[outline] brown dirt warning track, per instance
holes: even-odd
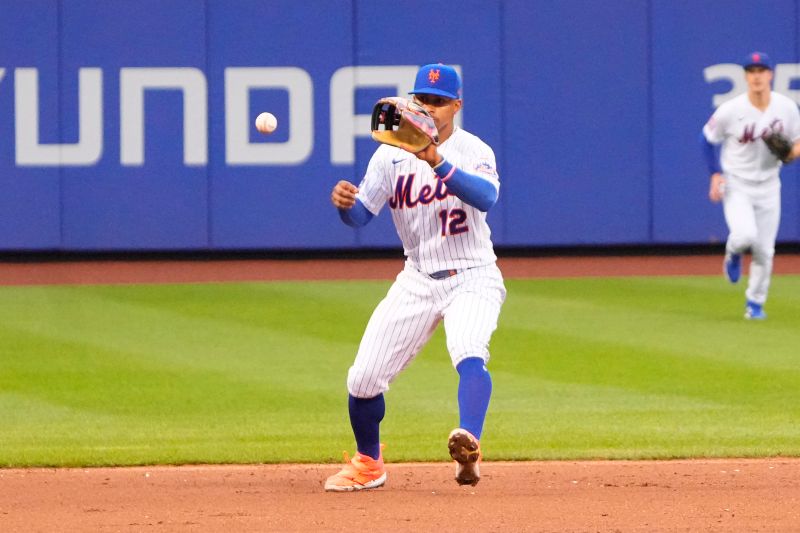
[[[393,279],[402,268],[403,259],[276,259],[268,260],[246,259],[226,259],[222,260],[107,260],[24,262],[0,262],[0,285],[33,284],[103,284],[126,283],[174,283],[281,280],[344,279]],[[686,255],[682,256],[619,256],[553,257],[531,258],[511,257],[499,258],[498,263],[505,278],[654,275],[716,275],[722,272],[721,255]],[[800,274],[800,254],[776,256],[774,270],[776,274]]]
[[[226,465],[72,469],[0,469],[0,532],[202,531],[337,532],[370,531],[425,532],[549,532],[800,531],[800,459],[770,458],[662,461],[484,462],[482,482],[475,487],[460,487],[453,482],[453,464],[389,464],[386,487],[361,493],[339,494],[323,492],[323,480],[338,469],[338,465]],[[322,260],[84,261],[25,263],[0,263],[0,285],[27,284],[164,283],[352,278],[363,279],[391,279],[403,267],[401,259],[377,260]],[[710,256],[636,257],[501,258],[498,262],[506,278],[647,275],[712,275],[721,273],[721,257]],[[776,257],[775,273],[800,273],[800,255]]]

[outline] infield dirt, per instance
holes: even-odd
[[[0,470],[0,528],[4,531],[205,531],[344,532],[361,531],[436,532],[675,531],[797,531],[800,526],[800,460],[775,459],[743,460],[594,462],[485,463],[483,480],[475,487],[459,487],[453,480],[454,467],[450,464],[388,464],[388,483],[382,488],[356,493],[324,493],[323,479],[338,468],[334,465],[252,465],[30,470]]]

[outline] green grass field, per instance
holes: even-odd
[[[0,287],[0,466],[65,466],[205,463],[336,462],[355,447],[347,418],[345,378],[367,319],[390,283],[352,281],[103,286]],[[765,323],[753,323],[743,320],[743,286],[730,286],[717,276],[538,280],[507,280],[509,293],[492,346],[494,392],[483,441],[488,460],[699,457],[800,455],[800,276],[775,276]],[[387,393],[387,416],[381,429],[389,462],[447,460],[446,435],[456,424],[456,374],[449,362],[441,326],[430,343]]]

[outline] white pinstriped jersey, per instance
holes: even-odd
[[[364,177],[359,186],[358,198],[373,215],[378,215],[383,206],[388,202],[396,229],[403,244],[408,263],[421,272],[430,273],[450,269],[463,269],[490,264],[496,261],[486,214],[462,201],[447,190],[446,185],[437,178],[428,163],[401,149],[387,145],[380,145],[372,157]],[[437,148],[439,153],[450,163],[464,171],[488,179],[499,191],[499,184],[494,153],[491,148],[476,136],[456,127],[453,134]]]
[[[800,139],[800,112],[796,103],[780,93],[772,92],[767,109],[762,112],[749,101],[748,94],[744,93],[724,103],[716,110],[702,130],[708,142],[715,144],[723,143],[720,160],[724,176],[757,182],[761,182],[778,177],[779,171],[782,164],[769,150],[761,138],[773,131],[781,132],[794,142]]]

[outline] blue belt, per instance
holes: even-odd
[[[451,269],[447,269],[449,270],[444,270],[435,272],[427,275],[431,278],[435,280],[443,280],[453,276],[459,273],[459,270]]]

